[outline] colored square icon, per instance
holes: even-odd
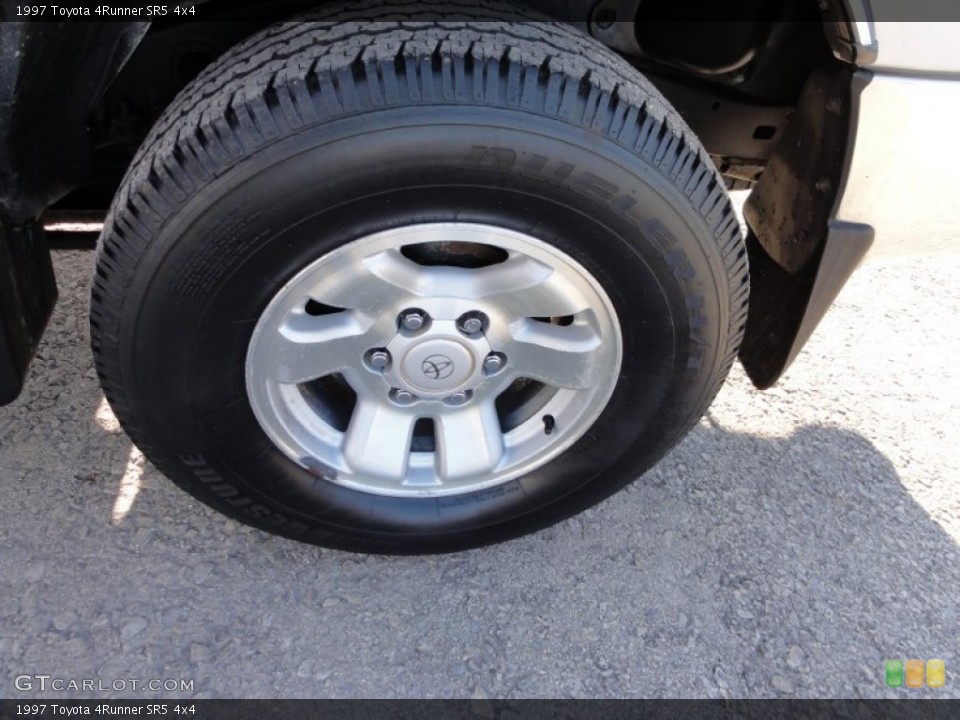
[[[924,662],[919,659],[907,659],[905,667],[905,683],[907,687],[914,688],[920,688],[924,686]]]
[[[943,687],[945,683],[945,664],[943,660],[937,659],[932,659],[927,661],[926,666],[926,682],[928,687],[935,688]]]
[[[885,664],[886,676],[886,683],[888,687],[899,687],[903,685],[904,676],[903,669],[904,671],[902,660],[887,660]]]

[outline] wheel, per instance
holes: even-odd
[[[91,309],[93,347],[104,392],[130,437],[163,472],[197,498],[241,521],[298,540],[358,551],[394,553],[450,551],[495,542],[543,528],[599,502],[641,475],[694,425],[716,393],[735,356],[746,314],[747,265],[737,221],[720,179],[698,142],[660,95],[624,61],[572,27],[550,22],[515,22],[518,10],[463,5],[460,22],[449,24],[421,5],[378,10],[376,3],[335,8],[308,21],[272,27],[232,50],[181,92],[139,151],[110,210],[99,246]]]

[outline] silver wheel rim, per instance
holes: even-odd
[[[622,342],[615,310],[603,287],[574,259],[550,245],[520,232],[480,224],[438,223],[402,227],[359,238],[311,263],[280,289],[267,306],[253,331],[246,358],[246,385],[251,406],[263,430],[283,453],[313,474],[344,486],[378,495],[428,497],[460,494],[494,486],[535,470],[567,449],[588,430],[609,401],[620,371]]]

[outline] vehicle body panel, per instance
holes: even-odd
[[[878,50],[876,59],[871,65],[872,70],[912,74],[960,74],[960,22],[933,22],[879,21],[873,23]]]
[[[861,94],[852,159],[837,214],[840,220],[868,223],[875,228],[876,238],[871,257],[908,253],[928,254],[960,249],[960,204],[957,200],[958,176],[960,169],[960,143],[957,139],[956,117],[960,117],[960,77],[915,76],[876,72]],[[958,26],[955,44],[960,49],[960,30]],[[909,204],[904,204],[904,189],[908,189]]]
[[[868,64],[871,79],[859,95],[852,136],[854,140],[845,186],[838,200],[835,216],[840,221],[868,223],[875,229],[875,241],[868,257],[875,258],[906,254],[938,254],[960,250],[960,205],[956,201],[957,182],[953,180],[960,166],[960,146],[956,139],[956,118],[960,112],[960,23],[947,19],[959,14],[940,0],[917,0],[908,4],[900,0],[847,0],[854,34],[872,48]],[[904,188],[909,188],[910,205],[903,205]]]

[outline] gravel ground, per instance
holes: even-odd
[[[570,697],[960,697],[960,552],[960,456],[957,452],[960,388],[959,257],[884,260],[861,268],[794,367],[774,390],[762,394],[753,390],[738,367],[705,420],[659,466],[631,488],[585,514],[539,534],[492,548],[439,557],[395,558],[350,555],[279,539],[226,520],[188,497],[141,459],[104,404],[91,363],[85,314],[92,253],[70,252],[55,257],[62,297],[23,397],[0,414],[0,697],[38,697]],[[192,679],[193,691],[166,693],[17,692],[15,676],[45,674],[65,679]],[[886,690],[884,658],[944,658],[948,684],[940,690]]]

